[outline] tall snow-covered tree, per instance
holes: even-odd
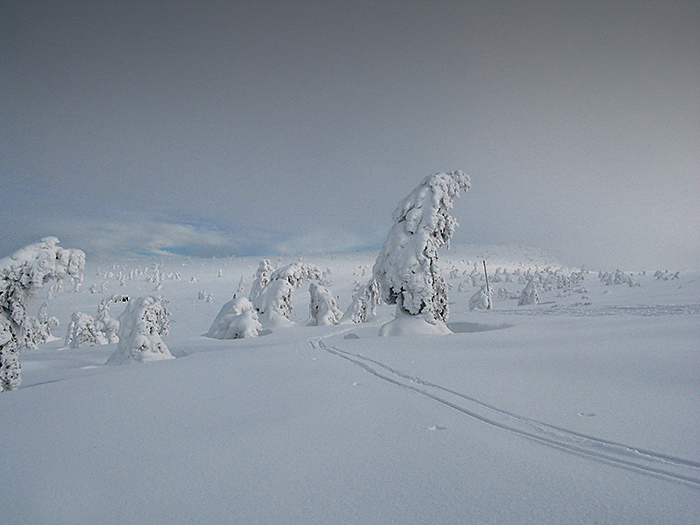
[[[463,172],[458,170],[447,173],[442,172],[428,176],[404,199],[399,203],[392,216],[394,223],[373,268],[374,277],[380,285],[383,299],[388,303],[397,305],[397,311],[414,315],[422,315],[429,324],[444,323],[448,318],[447,285],[441,274],[438,262],[438,249],[449,242],[458,224],[448,212],[453,206],[453,200],[463,191],[470,189],[470,177]]]
[[[124,311],[119,318],[119,343],[117,349],[108,360],[108,364],[124,364],[132,362],[147,362],[174,358],[161,337],[168,334],[170,313],[167,308],[167,302],[164,297],[144,296],[129,301]]]
[[[81,250],[67,249],[58,246],[59,240],[54,237],[47,237],[38,242],[20,249],[11,256],[0,259],[0,391],[11,390],[19,386],[21,368],[17,354],[18,348],[26,344],[30,328],[28,323],[27,309],[33,291],[41,287],[50,280],[58,280],[68,276],[77,281],[81,278],[85,262],[85,255]]]

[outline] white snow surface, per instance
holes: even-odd
[[[505,294],[494,295],[491,311],[469,311],[469,299],[484,283],[472,269],[486,260],[490,277],[500,268],[498,285],[516,293],[524,288],[517,278],[528,270],[574,272],[535,248],[511,246],[455,246],[440,253],[441,266],[449,270],[450,334],[378,337],[379,328],[395,317],[395,306],[380,305],[372,322],[309,327],[309,293],[303,288],[293,290],[290,326],[265,329],[258,337],[220,341],[204,335],[242,280],[252,283],[261,258],[199,259],[174,257],[164,260],[87,261],[84,286],[78,292],[39,290],[28,312],[33,316],[44,301],[65,331],[74,311],[94,312],[100,301],[117,293],[133,297],[162,295],[169,301],[170,331],[161,337],[175,359],[120,366],[104,366],[118,344],[70,349],[61,338],[20,353],[23,381],[17,390],[0,393],[0,507],[8,521],[33,524],[163,523],[700,523],[700,272],[679,272],[671,268],[626,271],[639,286],[604,284],[595,268],[575,287],[538,290],[540,304],[520,306]],[[280,267],[293,262],[331,268],[328,284],[341,310],[347,308],[378,252],[282,257]],[[126,305],[113,304],[110,313],[117,319]],[[212,303],[197,299],[200,292],[212,295]],[[91,284],[105,293],[88,293]]]

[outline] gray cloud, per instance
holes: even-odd
[[[473,176],[473,189],[456,203],[457,242],[536,244],[572,264],[638,267],[694,265],[700,258],[700,8],[696,2],[233,2],[106,3],[77,1],[57,3],[8,2],[0,19],[0,112],[0,176],[6,203],[0,213],[6,232],[0,244],[5,253],[48,233],[104,251],[196,248],[200,253],[297,251],[379,245],[388,228],[392,209],[426,174],[461,168]]]

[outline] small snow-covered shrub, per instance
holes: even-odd
[[[376,316],[376,309],[381,303],[381,292],[379,283],[372,277],[365,285],[360,286],[354,296],[350,305],[344,314],[343,319],[348,319],[354,323],[362,323],[370,321]]]
[[[438,173],[427,177],[404,199],[399,203],[392,216],[394,223],[373,268],[373,276],[380,284],[383,299],[390,304],[396,304],[398,309],[413,315],[426,314],[423,318],[432,324],[446,322],[448,314],[447,286],[440,272],[438,261],[438,249],[449,242],[458,224],[448,212],[452,207],[454,198],[470,188],[470,178],[460,170],[447,173]]]
[[[470,299],[469,304],[469,310],[485,310],[491,308],[492,304],[492,298],[494,294],[493,288],[489,285],[487,290],[487,285],[483,285]]]
[[[74,312],[71,317],[71,321],[68,327],[65,339],[66,346],[73,348],[77,348],[81,346],[89,346],[105,345],[109,342],[103,333],[96,328],[95,321],[90,315],[80,312]]]
[[[530,280],[522,291],[518,302],[518,306],[531,305],[540,303],[539,295],[538,291],[537,286],[534,280]]]
[[[105,339],[110,343],[118,342],[119,321],[110,316],[110,309],[113,304],[129,301],[129,297],[125,295],[116,294],[100,302],[97,309],[97,315],[95,321],[95,326],[98,331],[103,334]]]
[[[38,242],[20,249],[11,256],[0,259],[0,391],[11,390],[19,386],[21,368],[17,355],[18,348],[25,345],[32,330],[27,321],[27,310],[33,291],[51,280],[60,280],[69,275],[76,283],[81,280],[85,262],[85,254],[79,250],[65,249],[58,246],[58,239],[54,237],[47,237]]]
[[[59,325],[59,320],[55,317],[49,317],[47,313],[48,303],[43,303],[39,310],[37,317],[27,317],[27,328],[24,346],[29,349],[36,349],[40,345],[52,339],[51,330]]]
[[[640,284],[633,279],[631,275],[627,275],[619,269],[612,273],[608,272],[601,272],[599,275],[600,281],[609,286],[611,285],[626,284],[631,287],[640,286]]]
[[[126,308],[119,318],[119,343],[117,349],[108,360],[108,364],[124,364],[132,362],[147,362],[168,359],[173,359],[172,355],[161,337],[168,334],[170,313],[167,308],[167,302],[163,297],[149,296],[144,296],[128,302]]]
[[[207,333],[208,337],[219,339],[227,339],[248,338],[258,336],[262,327],[252,303],[247,298],[235,298],[224,304]]]
[[[343,314],[337,307],[336,300],[328,289],[316,283],[312,282],[309,287],[310,301],[310,310],[311,324],[321,326],[338,324]]]
[[[251,290],[249,296],[250,301],[254,302],[268,283],[273,270],[270,260],[266,258],[260,262],[253,282],[251,286]]]
[[[119,321],[110,317],[110,309],[113,304],[120,302],[127,302],[129,298],[123,295],[116,294],[101,301],[97,308],[97,317],[94,319],[87,314],[80,312],[73,313],[65,338],[65,345],[71,348],[77,348],[83,346],[98,346],[118,342]]]

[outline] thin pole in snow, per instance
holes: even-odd
[[[483,263],[485,276],[486,284],[486,294],[488,299],[487,310],[491,310],[491,297],[487,272],[486,263],[484,259]]]

